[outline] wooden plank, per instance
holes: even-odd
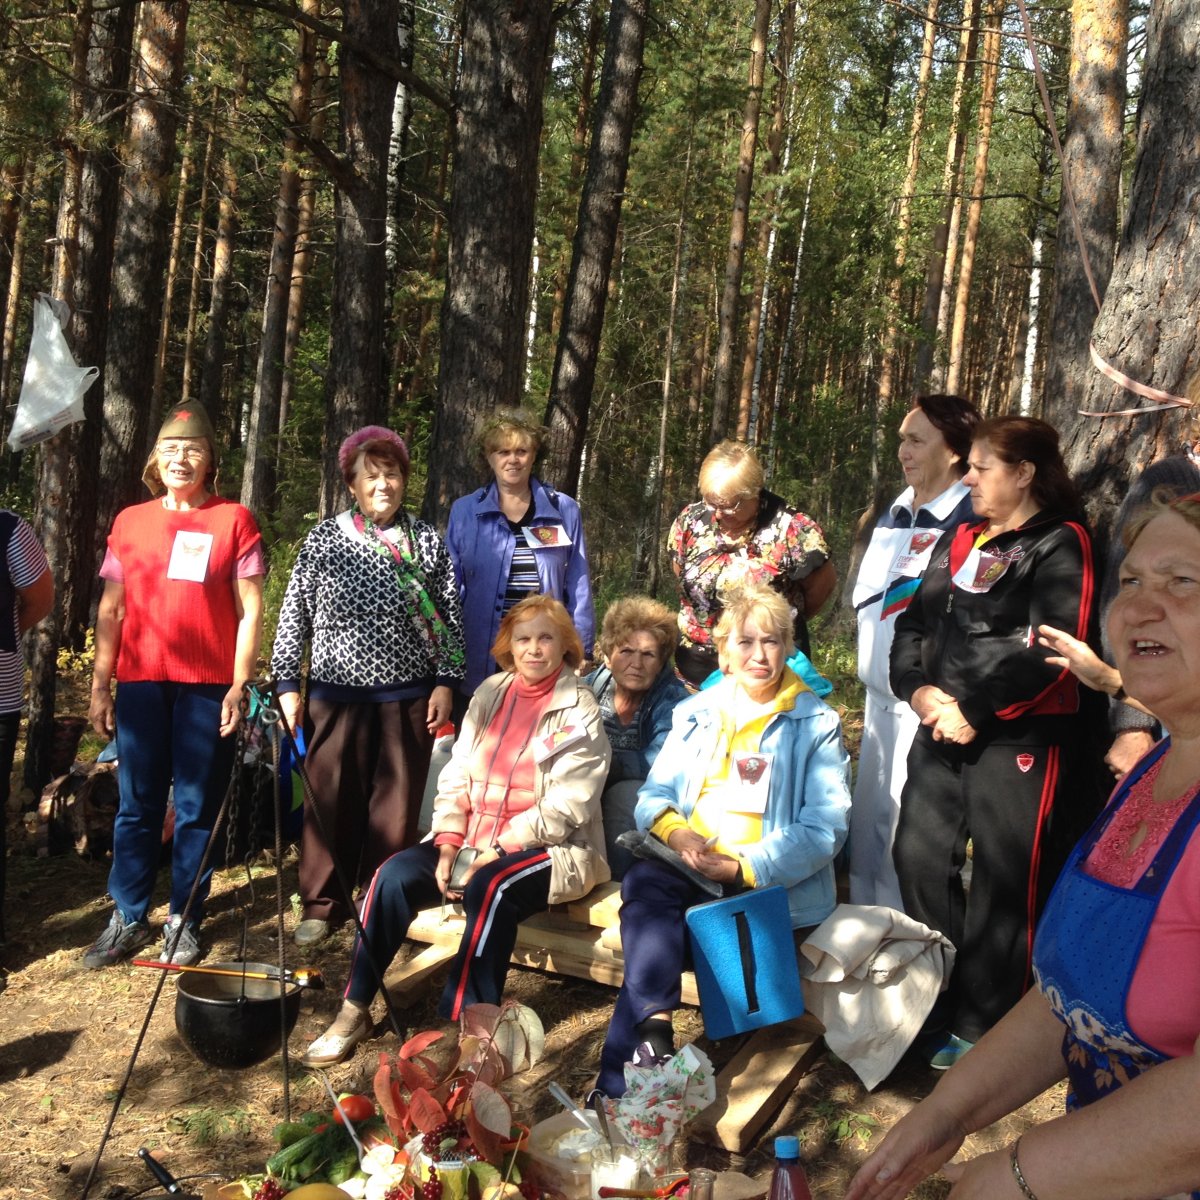
[[[717,1098],[693,1123],[691,1137],[742,1154],[750,1147],[821,1051],[823,1027],[815,1017],[805,1014],[795,1020],[766,1028],[754,1033],[717,1077]]]
[[[393,999],[405,1004],[412,1003],[424,990],[431,978],[453,958],[458,943],[454,945],[432,944],[410,955],[407,960],[389,968],[384,977],[384,985]]]
[[[619,919],[619,912],[621,904],[621,886],[619,882],[611,882],[597,887],[585,896],[564,906],[569,917],[573,920],[584,924],[607,928],[618,925]]]

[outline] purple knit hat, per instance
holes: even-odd
[[[338,451],[339,466],[344,478],[350,481],[350,470],[363,447],[369,443],[376,442],[383,443],[389,446],[398,459],[405,476],[409,473],[410,458],[408,449],[403,439],[390,429],[376,425],[369,425],[359,429],[345,438]]]

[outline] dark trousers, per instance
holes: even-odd
[[[0,714],[0,946],[5,942],[4,903],[6,883],[6,866],[7,844],[6,834],[7,816],[7,804],[10,794],[12,768],[20,721],[20,712]]]
[[[1077,756],[1066,745],[1024,742],[977,741],[964,747],[934,741],[927,728],[920,729],[911,748],[893,855],[907,914],[946,935],[958,950],[950,987],[939,999],[933,1019],[969,1041],[976,1041],[1016,1003],[1027,986],[1032,931],[1049,885],[1062,867],[1066,851],[1052,818],[1056,805],[1071,804],[1065,785]],[[964,887],[962,877],[968,837],[973,847],[969,892]]]
[[[385,860],[416,841],[420,806],[429,768],[433,737],[426,728],[428,697],[378,703],[343,703],[309,698],[306,766],[312,787],[317,818],[306,812],[302,835],[299,883],[304,918],[339,920],[347,918],[352,897],[344,894],[335,869],[335,857],[351,890],[365,886]]]
[[[520,921],[548,908],[551,862],[548,850],[537,848],[507,855],[475,872],[463,896],[465,927],[439,1006],[439,1016],[456,1020],[463,1008],[475,1003],[499,1004]],[[441,851],[428,840],[392,856],[378,869],[364,897],[362,917],[367,943],[375,963],[374,970],[360,939],[355,942],[345,997],[360,1004],[369,1004],[378,990],[382,976],[400,946],[416,913],[443,902],[434,876]]]
[[[682,976],[688,961],[689,949],[684,914],[688,908],[713,898],[667,866],[651,860],[637,860],[622,881],[620,918],[624,976],[603,1048],[597,1086],[611,1098],[625,1094],[624,1068],[641,1039],[636,1026],[657,1012],[671,1012],[680,1005]]]
[[[172,843],[170,915],[182,915],[231,776],[236,737],[220,737],[221,704],[228,686],[138,681],[118,684],[115,711],[119,743],[118,775],[120,802],[113,833],[113,863],[107,886],[117,908],[129,920],[146,921],[160,858],[168,794],[172,792],[176,817]],[[190,920],[199,923],[215,863],[211,856],[200,885]]]

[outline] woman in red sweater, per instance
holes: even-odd
[[[214,495],[215,439],[209,416],[197,405],[179,404],[168,413],[142,477],[155,498],[123,510],[115,520],[101,572],[105,584],[97,615],[90,721],[101,736],[118,735],[120,806],[114,827],[113,863],[108,886],[115,905],[109,924],[82,960],[89,969],[107,966],[131,955],[154,938],[148,922],[169,792],[173,789],[175,812],[170,903],[162,959],[186,966],[200,957],[198,928],[212,868],[205,872],[186,923],[182,919],[231,771],[242,684],[253,675],[261,635],[263,559],[261,536],[251,513],[242,506]],[[114,676],[119,682],[115,702],[111,687]]]
[[[362,917],[366,938],[356,941],[343,1006],[330,1028],[310,1046],[301,1061],[313,1067],[344,1061],[371,1032],[370,1003],[416,912],[446,901],[462,903],[466,917],[463,936],[439,1005],[440,1016],[453,1020],[471,1003],[499,1004],[519,922],[553,904],[569,902],[608,880],[600,802],[611,754],[596,699],[574,671],[583,659],[582,643],[562,603],[536,594],[516,604],[503,619],[491,653],[503,671],[485,680],[473,695],[451,759],[439,777],[431,839],[393,855],[378,869],[363,900]]]

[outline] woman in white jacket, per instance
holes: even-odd
[[[302,1062],[318,1067],[344,1061],[371,1032],[369,1005],[416,912],[446,900],[462,902],[466,919],[463,936],[439,1005],[439,1015],[451,1020],[472,1003],[499,1004],[519,922],[550,905],[578,898],[608,878],[600,803],[611,754],[595,698],[573,671],[583,660],[582,644],[562,603],[540,594],[520,602],[504,618],[491,654],[504,671],[487,679],[474,694],[449,764],[439,778],[431,839],[391,856],[376,872],[362,904],[365,938],[356,940],[343,1006],[330,1028],[310,1046]]]

